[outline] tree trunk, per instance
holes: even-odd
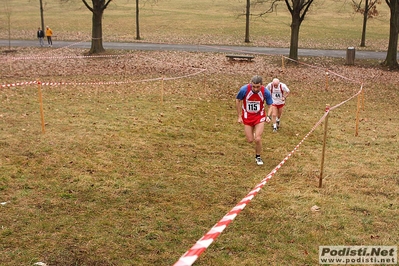
[[[100,53],[106,51],[103,47],[102,32],[102,21],[103,11],[102,7],[98,7],[94,6],[92,14],[93,14],[92,19],[92,37],[91,48],[89,53],[91,54],[95,54]]]
[[[299,33],[301,22],[299,13],[296,13],[296,12],[292,14],[291,32],[290,49],[289,54],[289,58],[290,58],[294,60],[298,60],[298,47],[299,37]]]
[[[44,32],[45,27],[44,29],[44,22],[43,7],[42,0],[40,0],[40,8],[41,24],[41,28]]]
[[[250,0],[247,0],[246,7],[246,23],[245,38],[245,42],[248,43],[250,42],[249,35],[249,27],[250,11]]]
[[[136,0],[136,39],[139,40],[141,39],[140,34],[139,19],[139,0]]]
[[[363,16],[363,22],[362,35],[361,40],[360,47],[365,47],[366,28],[367,21],[368,17],[369,7],[369,0],[366,0],[365,3],[365,10]]]
[[[399,65],[397,59],[397,54],[399,27],[399,0],[391,0],[390,3],[390,29],[389,42],[386,59],[385,60],[382,65],[392,68],[399,68]]]
[[[289,58],[290,58],[297,61],[298,59],[298,52],[299,32],[301,24],[304,19],[306,14],[310,7],[313,2],[313,0],[285,0],[285,3],[291,15],[292,22],[291,23],[291,36],[290,45]]]

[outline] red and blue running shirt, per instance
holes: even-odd
[[[251,83],[241,87],[236,97],[236,99],[243,101],[242,106],[242,116],[244,124],[249,125],[256,124],[265,121],[266,114],[265,112],[264,103],[266,102],[267,105],[272,105],[273,101],[270,93],[263,85],[257,93],[253,92]]]

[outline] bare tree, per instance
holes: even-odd
[[[363,0],[360,0],[358,3],[356,0],[352,0],[352,5],[355,11],[356,12],[361,13],[363,16],[363,20],[362,35],[361,40],[360,47],[365,47],[366,31],[367,20],[374,17],[378,16],[377,3],[380,4],[380,0],[365,0],[364,8],[363,9],[362,4]]]
[[[102,23],[103,13],[104,11],[112,0],[91,0],[93,6],[92,7],[88,4],[86,0],[82,0],[82,1],[87,8],[92,12],[92,37],[91,48],[89,52],[90,54],[94,54],[103,52],[106,50],[103,48],[102,29]]]
[[[141,39],[140,34],[139,19],[139,0],[136,0],[136,39],[139,40]]]
[[[291,15],[292,20],[291,23],[291,32],[290,47],[289,58],[294,60],[298,60],[298,51],[299,33],[301,24],[303,21],[308,10],[313,2],[313,0],[285,0],[286,5]]]
[[[249,25],[250,13],[250,0],[247,0],[246,3],[246,20],[245,37],[245,42],[248,43],[250,42],[249,35],[250,29],[249,31],[249,27],[250,23]]]
[[[139,0],[136,0],[136,39],[139,40],[141,39],[140,33],[139,18],[140,9],[139,4]],[[144,4],[149,3],[152,5],[153,5],[157,4],[159,0],[144,0]]]
[[[44,15],[43,4],[42,0],[40,0],[40,8],[41,24],[41,29],[44,30]]]
[[[251,6],[255,7],[256,5],[260,5],[264,3],[270,1],[268,0],[253,0],[251,3],[251,0],[246,0],[245,16],[246,20],[245,35],[245,39],[243,40],[247,43],[251,42],[250,41],[250,24],[251,10]],[[275,2],[280,1],[278,0],[273,0],[272,5],[271,3],[271,8],[268,10],[259,14],[254,15],[257,16],[262,16],[266,14],[266,13],[270,13],[273,12],[273,8],[275,7]],[[240,14],[240,16],[242,15],[244,14]]]
[[[310,7],[314,0],[284,0],[285,3],[291,15],[291,26],[290,24],[291,32],[289,58],[294,60],[298,60],[298,51],[299,33],[301,24],[305,18],[306,15]],[[276,9],[278,2],[283,0],[257,0],[253,2],[257,4],[269,3],[270,5],[268,10],[260,14],[260,16],[273,12],[274,9]]]
[[[385,0],[390,9],[390,28],[389,41],[386,59],[385,60],[382,65],[387,67],[394,68],[399,68],[399,65],[397,59],[397,54],[399,27],[399,0]]]

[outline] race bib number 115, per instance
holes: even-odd
[[[246,110],[250,113],[256,113],[260,111],[260,102],[258,101],[247,101],[247,103]]]

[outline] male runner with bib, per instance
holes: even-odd
[[[263,165],[263,162],[260,156],[262,149],[262,134],[264,130],[264,122],[270,123],[270,118],[266,116],[267,112],[265,112],[265,102],[269,107],[273,102],[270,92],[262,85],[262,77],[258,76],[254,76],[250,83],[241,87],[236,97],[236,106],[238,117],[238,123],[244,123],[244,130],[246,138],[249,143],[255,142],[255,151],[256,155],[255,160],[258,165]]]
[[[280,121],[283,111],[283,106],[284,108],[286,102],[285,101],[290,92],[290,91],[286,84],[282,83],[279,79],[275,78],[274,78],[272,82],[269,83],[266,87],[267,90],[269,90],[272,96],[273,103],[271,109],[270,107],[268,115],[270,118],[270,112],[272,117],[273,125],[273,132],[277,132],[278,129],[280,125]]]

